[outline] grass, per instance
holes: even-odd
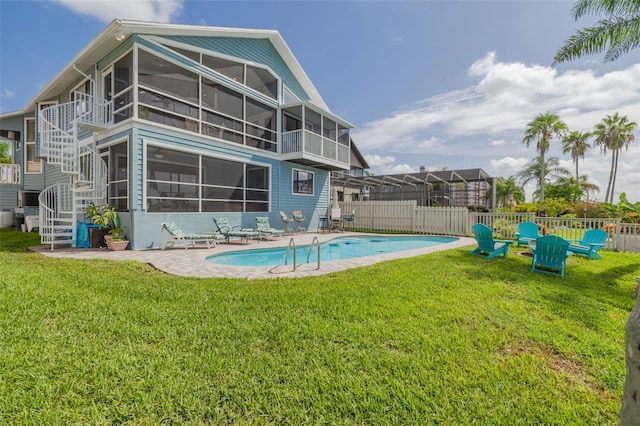
[[[37,235],[0,229],[0,424],[155,424],[160,423],[325,424],[617,424],[625,372],[623,339],[624,325],[634,301],[635,276],[640,275],[640,255],[604,252],[602,262],[570,257],[565,278],[530,272],[530,259],[517,255],[489,260],[469,254],[470,248],[440,252],[311,278],[260,280],[183,278],[165,275],[146,265],[134,262],[92,261],[50,258],[26,251],[25,246],[38,244]]]

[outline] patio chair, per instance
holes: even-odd
[[[532,264],[531,268],[532,272],[541,272],[549,274],[557,274],[563,277],[567,258],[570,254],[569,250],[570,242],[556,235],[546,235],[536,239],[535,245],[529,245],[533,254]]]
[[[478,247],[474,249],[471,253],[484,255],[488,260],[502,254],[506,259],[509,246],[514,241],[510,240],[494,240],[491,228],[483,224],[477,224],[473,225],[472,230],[475,238],[478,243]]]
[[[341,218],[342,224],[343,229],[345,224],[346,223],[353,223],[355,219],[355,215],[356,209],[354,208],[350,214],[346,215]]]
[[[317,209],[318,217],[317,233],[318,232],[322,232],[330,230],[329,213],[327,209]]]
[[[250,239],[259,237],[259,232],[249,229],[243,229],[239,226],[231,227],[228,221],[225,217],[219,217],[213,219],[219,233],[223,235],[227,243],[230,243],[231,238],[238,238],[242,243],[243,239],[247,245]]]
[[[294,232],[298,231],[301,232],[305,231],[305,228],[301,227],[301,225],[306,219],[302,211],[298,210],[293,210],[292,213],[293,220],[296,222],[296,226],[293,230]]]
[[[287,214],[282,211],[279,211],[281,218],[284,224],[284,231],[286,232],[290,232],[292,231],[290,227],[289,226],[290,223],[295,222],[295,218],[294,220],[293,218],[288,216]]]
[[[517,245],[520,246],[521,244],[526,245],[531,241],[535,241],[539,236],[539,229],[538,224],[528,221],[527,222],[523,222],[518,225],[518,232],[515,233],[515,237],[517,240]]]
[[[571,242],[577,242],[577,244],[571,244],[568,250],[579,255],[587,256],[588,259],[602,259],[598,252],[605,244],[609,237],[608,233],[599,229],[592,229],[585,232],[581,240],[568,240]]]
[[[201,234],[185,233],[181,230],[173,223],[162,223],[161,226],[164,231],[169,235],[161,248],[163,250],[168,247],[174,248],[177,243],[181,244],[186,243],[184,248],[192,247],[196,247],[196,243],[205,243],[208,248],[215,247],[217,241],[224,240],[224,236],[217,233],[207,233]]]
[[[271,227],[268,217],[256,217],[256,228],[259,234],[260,238],[270,239],[275,238],[280,238],[285,231]]]

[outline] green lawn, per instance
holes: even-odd
[[[624,380],[623,328],[634,301],[635,277],[640,275],[640,255],[604,252],[602,261],[570,257],[565,278],[530,272],[530,259],[517,255],[489,260],[469,254],[470,247],[309,278],[260,280],[182,278],[165,275],[146,265],[133,262],[67,260],[44,257],[23,249],[39,242],[37,235],[0,229],[0,424],[155,424],[159,423],[322,424],[617,424]]]

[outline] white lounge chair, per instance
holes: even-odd
[[[162,223],[161,226],[163,230],[165,230],[168,236],[162,247],[163,250],[168,247],[175,248],[176,244],[184,244],[184,248],[195,247],[197,243],[205,243],[208,249],[216,246],[217,242],[226,239],[223,235],[215,233],[197,234],[185,233],[181,230],[173,223]]]

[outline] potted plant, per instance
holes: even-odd
[[[126,249],[129,243],[129,242],[126,238],[123,228],[118,226],[112,229],[108,232],[112,235],[104,237],[106,238],[108,250],[112,250],[117,251]]]
[[[87,218],[95,225],[97,225],[97,228],[90,228],[90,248],[98,248],[104,246],[105,241],[105,237],[111,229],[115,227],[115,222],[118,221],[115,207],[108,204],[104,205],[96,205],[95,203],[91,203],[87,208],[86,213]]]

